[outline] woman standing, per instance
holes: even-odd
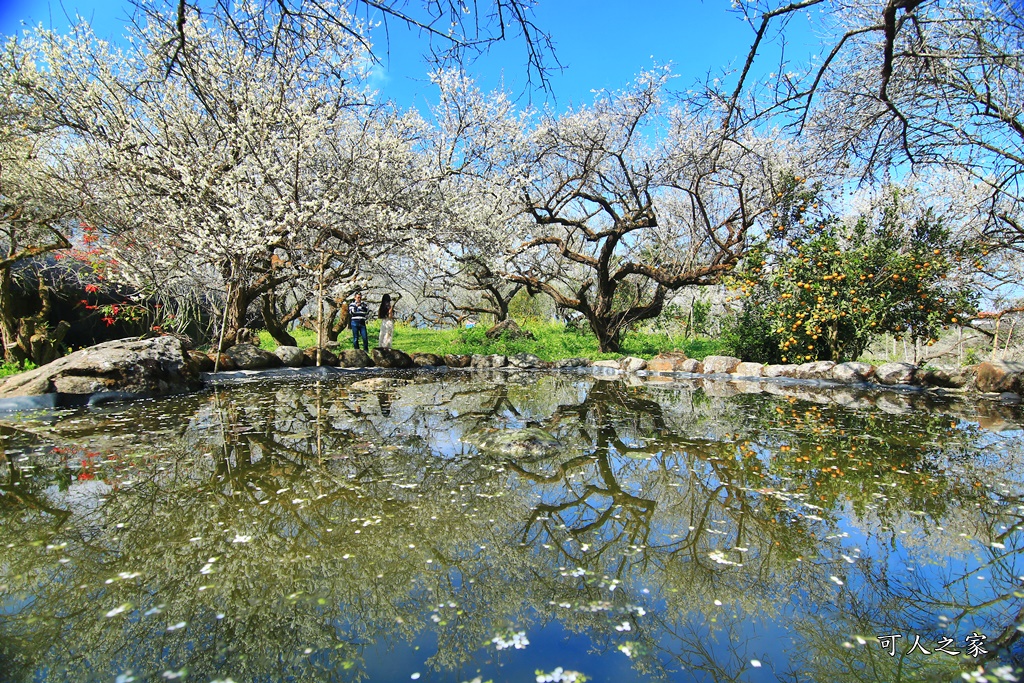
[[[389,294],[385,293],[382,298],[379,309],[378,314],[380,321],[379,348],[386,349],[391,349],[394,326],[394,305]]]

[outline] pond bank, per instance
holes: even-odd
[[[318,360],[316,352],[282,347],[272,354],[249,344],[238,344],[217,358],[187,349],[173,336],[150,339],[120,340],[81,350],[38,369],[0,381],[0,412],[69,407],[185,393],[199,389],[206,383],[235,377],[292,375],[298,373],[379,372],[383,370],[528,370],[582,371],[613,375],[711,380],[734,385],[740,393],[777,393],[783,387],[805,386],[836,393],[836,402],[862,403],[864,398],[850,398],[876,392],[969,395],[1006,404],[1019,404],[1024,390],[1024,363],[988,362],[954,371],[926,370],[907,363],[884,364],[816,362],[799,365],[761,365],[726,356],[707,356],[701,362],[677,351],[660,354],[649,361],[635,357],[596,361],[577,357],[548,362],[532,354],[498,355],[444,355],[375,349],[370,353],[348,349],[321,349]]]

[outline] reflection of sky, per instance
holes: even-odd
[[[218,393],[72,413],[52,426],[88,443],[91,420],[104,445],[96,462],[101,471],[113,454],[146,452],[147,424],[186,424],[184,459],[173,461],[175,442],[167,433],[156,434],[160,460],[140,458],[137,491],[113,491],[99,480],[74,482],[65,495],[47,488],[48,499],[77,513],[63,528],[73,541],[66,551],[74,585],[105,580],[135,562],[104,561],[98,577],[88,578],[89,547],[75,545],[75,527],[106,498],[116,503],[104,515],[142,509],[157,516],[89,540],[94,547],[124,548],[138,562],[151,547],[145,529],[160,529],[161,571],[144,579],[154,598],[173,604],[208,580],[228,603],[226,624],[244,634],[247,625],[234,614],[300,619],[308,603],[283,604],[276,592],[300,583],[316,613],[327,611],[340,638],[358,642],[372,680],[473,680],[532,680],[536,669],[580,670],[599,681],[647,680],[617,646],[647,637],[655,661],[677,681],[715,680],[713,675],[676,670],[704,663],[747,681],[772,681],[786,669],[831,656],[857,635],[872,638],[876,629],[934,637],[940,616],[953,613],[924,601],[981,602],[1015,586],[1017,536],[1008,539],[999,572],[977,571],[990,549],[980,540],[960,536],[989,526],[998,530],[1000,508],[949,505],[940,521],[890,506],[884,518],[854,513],[841,494],[830,510],[813,507],[809,495],[725,484],[720,478],[739,471],[737,448],[750,434],[770,434],[746,462],[785,469],[785,459],[772,450],[781,443],[814,443],[815,424],[758,423],[758,413],[791,404],[771,397],[726,398],[535,374],[521,383],[497,387],[494,376],[475,383],[469,376],[395,388],[390,419],[382,415],[376,394],[350,391],[344,379],[312,387],[299,381],[222,388]],[[877,436],[864,447],[876,458],[906,457],[920,447],[949,457],[937,460],[950,477],[993,484],[993,494],[1020,495],[1019,470],[1006,467],[1022,454],[1019,436],[972,431],[961,421],[967,454],[934,438],[898,451]],[[564,441],[556,452],[522,458],[463,447],[466,432],[526,422],[539,423]],[[466,609],[466,621],[481,619],[488,634],[473,633],[458,671],[432,672],[427,659],[437,653],[437,633],[455,639],[453,609]],[[956,642],[975,628],[993,637],[1003,604],[954,625]],[[526,631],[530,646],[497,652],[487,639],[506,628]],[[375,606],[398,605],[424,625],[399,632]],[[311,466],[300,463],[313,446],[318,423],[325,445],[337,459]],[[925,434],[930,415],[914,413],[898,416],[901,431]],[[209,556],[238,589],[197,573]],[[534,518],[531,506],[567,504],[589,491],[586,502]],[[189,637],[215,630],[199,609]],[[161,468],[165,491],[151,486],[144,472]],[[853,644],[855,658],[878,652],[877,643]],[[457,604],[440,612],[453,626],[433,625],[438,602]],[[643,443],[655,456],[640,460],[624,452]],[[27,600],[5,603],[12,616],[32,608]],[[833,414],[856,426],[865,416],[836,409]],[[905,499],[898,487],[878,486],[896,504]],[[545,478],[541,484],[514,472],[513,465]],[[340,665],[321,649],[309,661]],[[853,496],[871,477],[839,488]],[[224,448],[230,453],[230,468],[215,469]],[[603,449],[604,438],[617,438],[624,446]],[[304,655],[281,653],[300,667]],[[647,614],[630,617],[630,606],[642,606]],[[635,405],[647,406],[653,414],[630,413]],[[771,545],[776,537],[788,545],[782,552]],[[765,532],[778,517],[779,534]],[[652,418],[661,406],[668,422]],[[617,631],[627,617],[636,627]],[[942,587],[961,574],[967,581]]]
[[[111,485],[98,479],[87,479],[89,480],[73,481],[65,491],[61,491],[58,486],[54,485],[47,488],[44,493],[51,504],[70,510],[77,515],[85,515],[100,508],[103,502],[103,497],[107,495],[112,489]]]

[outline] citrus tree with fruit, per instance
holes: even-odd
[[[931,208],[912,213],[901,201],[898,191],[886,194],[875,210],[847,220],[817,213],[813,190],[806,191],[786,213],[777,215],[770,237],[755,247],[729,283],[745,301],[738,327],[758,336],[759,352],[765,362],[799,363],[820,360],[846,361],[858,358],[876,336],[884,333],[935,343],[942,329],[968,321],[976,310],[977,294],[959,266],[973,262],[974,250],[969,244],[959,242]]]

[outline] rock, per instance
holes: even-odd
[[[764,364],[749,362],[740,362],[734,369],[732,373],[738,376],[749,377],[760,377],[764,376]]]
[[[279,367],[282,363],[280,358],[273,354],[257,347],[251,344],[236,344],[228,349],[225,352],[234,362],[237,368],[244,370],[261,369],[271,367]]]
[[[508,364],[513,367],[524,369],[534,369],[547,368],[552,365],[535,355],[527,353],[521,353],[508,357]]]
[[[591,360],[584,358],[570,358],[566,359],[562,359],[554,362],[553,367],[561,369],[568,368],[589,367],[591,364]]]
[[[845,383],[859,383],[864,382],[871,378],[875,373],[875,368],[872,364],[857,362],[846,362],[836,365],[832,370],[832,379]]]
[[[874,403],[877,408],[888,414],[907,414],[913,412],[913,405],[907,397],[898,395],[893,392],[881,392],[876,398]]]
[[[912,384],[918,367],[912,364],[899,362],[901,363],[887,363],[877,367],[875,373],[876,378],[878,382],[885,385]]]
[[[714,355],[706,357],[703,361],[704,372],[708,374],[727,374],[732,372],[741,361],[739,358],[728,356],[721,356]]]
[[[508,366],[508,359],[503,355],[498,354],[488,355],[472,354],[470,366],[479,369],[501,368]]]
[[[191,361],[195,364],[198,371],[201,372],[211,372],[215,366],[209,355],[198,351],[190,350],[187,352]]]
[[[339,361],[336,355],[326,348],[320,348],[320,356],[321,366],[337,366]],[[303,366],[312,367],[316,366],[317,352],[317,348],[308,348],[303,350]]]
[[[592,363],[592,367],[618,371],[620,370],[619,360],[600,360]]]
[[[981,362],[977,367],[977,377],[976,386],[979,391],[987,393],[1001,393],[1010,392],[1019,394],[1024,393],[1024,363],[1020,362],[1000,361]]]
[[[236,345],[244,344],[247,345],[259,346],[260,342],[258,332],[248,328],[242,327],[237,330],[235,341]]]
[[[303,354],[301,348],[294,346],[280,346],[273,352],[281,361],[284,366],[289,367],[301,367],[303,363]]]
[[[463,441],[475,446],[482,451],[498,452],[510,456],[538,456],[562,448],[562,444],[551,434],[534,426],[521,429],[505,429],[476,433],[464,437]]]
[[[798,365],[796,372],[796,377],[800,379],[832,379],[832,369],[837,365],[832,361],[816,361]]]
[[[920,383],[930,386],[954,389],[960,389],[968,386],[976,379],[977,373],[977,366],[971,366],[951,371],[939,369],[926,371],[918,375],[917,379]]]
[[[452,368],[464,368],[469,367],[473,356],[466,354],[446,354],[444,357],[445,365]]]
[[[355,349],[347,348],[338,350],[337,354],[338,366],[348,368],[355,368],[372,367],[374,362],[368,353],[361,349]]]
[[[648,365],[646,360],[640,358],[627,356],[619,360],[619,369],[628,373],[634,373],[642,370],[647,369]]]
[[[512,319],[508,319],[496,325],[485,332],[485,336],[490,339],[497,339],[504,335],[509,339],[518,339],[523,338],[531,340],[535,338],[531,332],[524,330]]]
[[[694,359],[686,359],[681,365],[680,370],[683,372],[698,374],[704,374],[704,367],[703,363]]]
[[[374,362],[378,367],[385,368],[408,368],[415,367],[415,364],[409,355],[397,349],[390,349],[372,348],[371,353]]]
[[[411,384],[411,381],[406,379],[386,377],[379,377],[362,380],[352,383],[349,387],[351,391],[372,392],[382,391]]]
[[[672,351],[659,354],[647,362],[647,370],[654,372],[678,372],[683,371],[682,364],[688,359],[685,353],[681,351]]]
[[[726,398],[735,396],[741,393],[734,383],[729,381],[714,379],[705,379],[703,386],[703,390],[707,396],[720,397]]]
[[[219,372],[228,371],[233,371],[237,369],[237,367],[233,359],[225,353],[215,354],[217,353],[211,353],[208,357],[210,361],[211,372],[215,369]]]
[[[1019,405],[1021,402],[1021,396],[1014,392],[1002,392],[1000,395],[1000,401],[1005,404],[1014,405]]]
[[[443,366],[445,365],[445,361],[443,357],[437,354],[431,353],[411,353],[410,357],[415,365],[421,367],[430,367]]]
[[[171,335],[145,339],[126,339],[107,342],[75,352],[36,369],[8,377],[0,382],[0,398],[41,395],[51,393],[88,394],[97,391],[150,395],[165,395],[198,389],[200,385],[197,364],[191,361],[181,341]]]
[[[57,393],[68,394],[91,394],[99,392],[103,392],[116,391],[114,379],[82,376],[61,376],[52,379],[53,388]]]
[[[792,364],[771,364],[765,366],[764,372],[764,376],[770,378],[777,378],[781,377],[790,378],[795,378],[797,375],[798,365]]]

